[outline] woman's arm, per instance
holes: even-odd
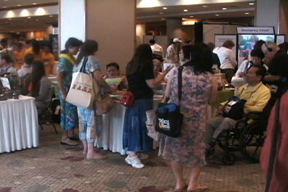
[[[168,66],[163,73],[156,78],[154,79],[150,79],[146,80],[147,85],[151,88],[153,89],[159,87],[162,81],[170,70],[175,66],[172,65],[170,66]]]
[[[213,76],[212,87],[210,95],[208,100],[208,104],[212,105],[215,104],[218,99],[218,85],[217,80],[215,76]]]
[[[95,78],[96,82],[100,84],[102,86],[106,88],[106,89],[112,91],[110,92],[114,92],[116,91],[116,87],[110,87],[110,86],[103,78],[100,72],[100,70],[95,70],[93,73],[93,77]]]
[[[67,95],[66,89],[65,89],[63,80],[65,76],[65,72],[60,72],[58,71],[57,75],[57,79],[60,91],[61,91],[63,95],[63,99],[65,100]]]

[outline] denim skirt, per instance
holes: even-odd
[[[146,111],[154,109],[153,108],[153,99],[138,99],[140,100],[136,100],[134,106],[131,108],[126,108],[124,121],[123,140],[123,149],[134,152],[143,151],[152,151],[153,149],[153,139],[148,136],[147,134],[147,130],[146,125],[145,123],[147,119],[146,116]]]

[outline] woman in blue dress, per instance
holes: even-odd
[[[65,100],[71,84],[72,78],[73,66],[76,60],[73,56],[77,54],[82,43],[83,42],[75,38],[69,38],[65,44],[65,50],[61,51],[59,58],[57,78],[60,90],[59,97],[60,95],[61,113],[61,121],[60,125],[64,130],[62,137],[61,144],[67,145],[74,146],[78,145],[78,143],[71,140],[70,138],[74,139],[76,134],[74,132],[74,128],[77,126],[78,122],[77,107],[69,103]]]
[[[127,65],[126,71],[127,75],[128,85],[128,91],[130,91],[134,94],[135,98],[135,102],[134,106],[130,108],[126,108],[124,123],[123,142],[123,148],[128,150],[130,152],[125,161],[133,167],[136,168],[143,168],[144,166],[141,162],[136,153],[143,151],[144,152],[153,151],[153,140],[147,134],[147,130],[145,122],[146,120],[146,111],[153,109],[153,92],[152,88],[156,88],[160,86],[162,81],[167,73],[172,69],[172,66],[167,68],[164,72],[155,79],[154,76],[152,57],[152,51],[149,44],[143,44],[138,46],[132,59]]]

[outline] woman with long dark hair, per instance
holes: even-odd
[[[30,42],[31,47],[25,50],[24,55],[25,58],[25,55],[31,53],[29,54],[33,54],[34,58],[34,60],[38,60],[42,61],[41,53],[41,49],[40,44],[36,39],[31,39]]]
[[[212,73],[212,67],[213,63],[212,58],[212,52],[207,45],[203,44],[198,45],[187,45],[183,46],[184,59],[188,59],[190,60],[183,65],[182,78],[182,93],[181,100],[179,103],[178,94],[178,70],[174,70],[168,81],[166,90],[165,97],[169,99],[168,103],[174,103],[179,105],[181,113],[184,115],[180,136],[176,138],[169,137],[163,135],[160,143],[159,156],[171,160],[171,165],[176,181],[176,186],[174,191],[196,191],[205,190],[209,187],[198,184],[198,178],[202,168],[205,164],[205,149],[204,136],[206,129],[206,113],[207,103],[211,104],[215,102],[217,98],[217,83]],[[191,172],[188,184],[188,186],[183,176],[183,167],[186,166],[190,168]],[[187,53],[187,47],[189,51]]]
[[[131,108],[126,108],[124,123],[123,144],[123,148],[128,150],[130,152],[125,161],[133,167],[136,168],[143,168],[144,166],[138,157],[138,152],[148,152],[153,150],[153,140],[146,134],[147,130],[145,122],[146,120],[146,111],[153,109],[153,88],[158,88],[165,76],[173,67],[168,67],[164,72],[155,79],[154,77],[152,57],[152,51],[149,44],[143,44],[138,46],[136,50],[134,55],[131,60],[127,65],[126,69],[128,84],[128,91],[130,91],[134,94],[135,98],[135,105]]]
[[[83,154],[85,154],[87,159],[104,159],[108,157],[94,151],[94,144],[96,137],[99,133],[96,128],[97,128],[96,123],[96,109],[94,108],[90,109],[79,107],[78,106],[79,128],[79,133],[80,139],[83,144]],[[109,86],[103,78],[100,72],[100,65],[95,55],[98,50],[98,43],[93,40],[86,40],[81,47],[79,54],[77,58],[76,64],[74,67],[74,72],[79,71],[83,64],[86,63],[84,70],[84,72],[88,74],[92,73],[98,84],[105,88],[105,90],[115,91],[116,89]]]
[[[44,63],[40,61],[35,61],[32,63],[31,82],[29,87],[30,95],[35,98],[36,107],[37,107],[38,114],[40,114],[49,107],[49,105],[51,101],[51,86],[52,86],[51,82],[47,77],[45,73],[45,70]]]
[[[60,125],[64,130],[62,137],[61,144],[73,146],[78,145],[78,143],[71,140],[77,138],[76,134],[74,133],[74,129],[78,124],[77,107],[69,103],[65,100],[71,84],[72,79],[73,65],[75,64],[76,60],[74,57],[78,52],[83,42],[75,38],[72,37],[67,40],[65,44],[65,48],[60,54],[58,67],[57,78],[60,90],[59,94],[61,107],[61,121]]]

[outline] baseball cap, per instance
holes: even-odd
[[[174,38],[173,41],[173,43],[183,42],[178,38]]]

